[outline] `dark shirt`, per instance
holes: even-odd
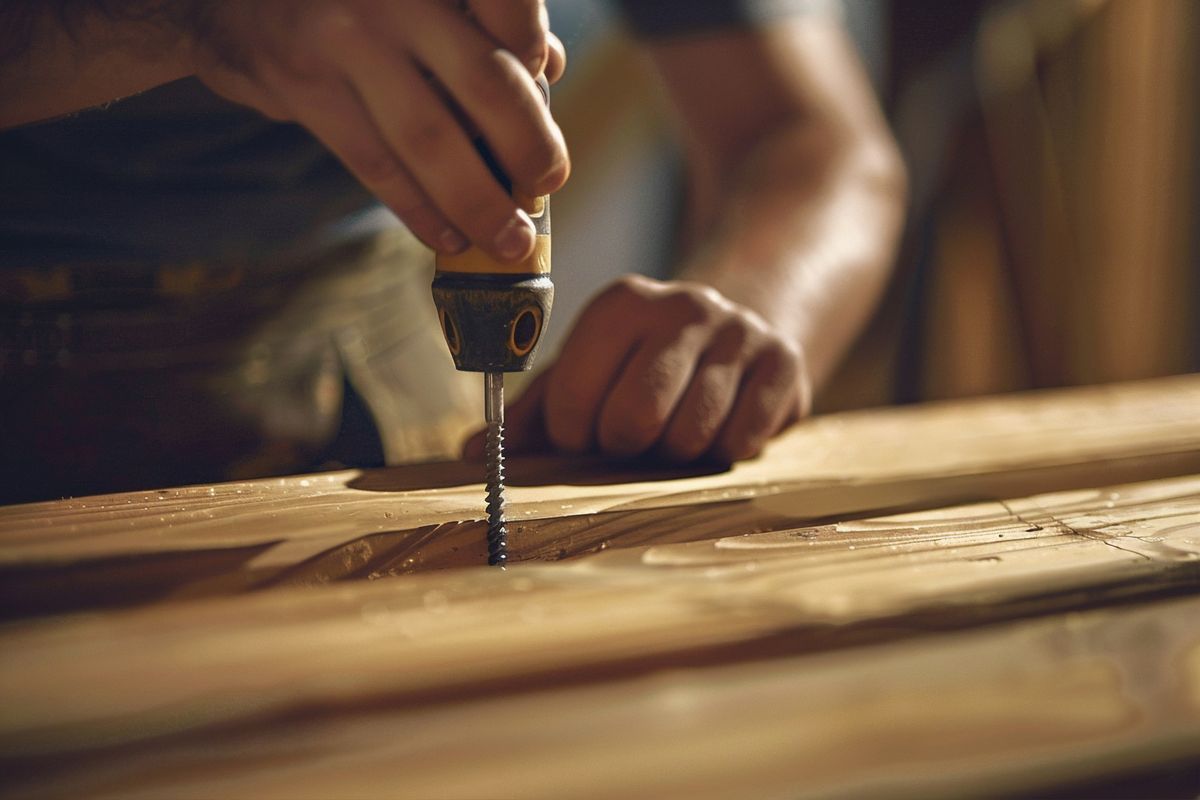
[[[338,245],[369,230],[395,222],[324,147],[299,126],[268,120],[254,111],[218,98],[195,79],[185,79],[70,117],[0,132],[0,270],[105,263],[158,265],[251,260],[293,254]],[[830,0],[621,0],[617,3],[634,34],[645,37],[669,37],[728,27],[763,25],[785,16],[837,9]]]
[[[186,79],[80,114],[0,133],[0,503],[215,480],[238,474],[305,472],[325,463],[337,448],[354,395],[345,374],[403,369],[401,285],[395,266],[372,255],[372,234],[398,223],[304,128],[274,121],[219,98],[194,79]],[[693,35],[717,27],[753,25],[831,5],[810,0],[743,0],[739,2],[630,0],[622,4],[636,36]],[[388,382],[382,378],[358,387],[370,403],[387,403]],[[367,459],[337,456],[348,463],[368,465]]]

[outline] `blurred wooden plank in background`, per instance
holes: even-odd
[[[892,120],[910,166],[913,201],[907,238],[888,298],[834,381],[817,399],[818,408],[834,410],[892,402],[952,398],[1008,391],[1128,380],[1200,371],[1200,240],[1196,228],[1200,115],[1200,5],[1188,0],[1106,2],[1102,0],[966,0],[950,3],[894,0],[892,11]]]
[[[995,198],[998,209],[979,198],[972,227],[987,231],[999,224],[1002,236],[971,250],[943,249],[933,264],[935,280],[948,281],[991,260],[1007,265],[1004,290],[987,296],[963,290],[937,300],[925,339],[935,358],[927,367],[928,398],[979,394],[976,384],[955,380],[964,363],[935,357],[945,342],[962,338],[994,340],[975,349],[984,358],[1000,339],[1023,349],[1025,379],[1003,359],[997,376],[1008,383],[983,387],[985,391],[1110,382],[1189,372],[1200,366],[1200,348],[1195,321],[1200,314],[1200,284],[1195,267],[1196,152],[1194,146],[1200,112],[1197,53],[1200,12],[1191,0],[1140,2],[1031,0],[993,6],[983,18],[977,48],[979,92],[993,179],[977,182],[975,192]],[[994,305],[1009,309],[1008,288],[1016,291],[1017,305],[1006,326],[984,328]],[[936,304],[955,305],[957,326],[937,325]],[[967,135],[958,165],[969,165],[981,143]],[[956,206],[948,206],[940,227],[964,227]]]

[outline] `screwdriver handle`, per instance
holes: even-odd
[[[515,372],[531,369],[553,303],[554,287],[550,279],[551,263],[550,209],[548,196],[530,197],[515,196],[519,206],[530,216],[536,233],[534,250],[528,257],[517,263],[500,262],[474,246],[456,255],[436,255],[432,292],[441,327],[456,368],[461,371],[486,372]],[[476,146],[499,183],[511,192],[511,185],[483,141],[477,138]],[[548,86],[543,75],[538,81],[548,103]]]

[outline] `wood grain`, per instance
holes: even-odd
[[[550,687],[526,694],[499,694],[415,709],[382,703],[351,716],[314,715],[281,723],[271,731],[236,729],[203,739],[178,738],[132,752],[72,758],[67,767],[13,785],[25,797],[157,798],[600,797],[962,797],[1038,793],[1061,782],[1192,756],[1200,749],[1200,642],[1195,624],[1200,602],[1191,598],[1144,607],[1028,621],[965,634],[763,662],[646,674],[611,682]]]
[[[720,537],[730,532],[775,531],[887,509],[910,509],[1181,474],[1200,470],[1200,376],[1187,376],[1147,382],[818,417],[799,426],[773,444],[762,458],[718,473],[654,471],[635,465],[544,458],[513,461],[508,492],[512,550],[515,560],[560,560],[596,551]],[[485,563],[481,465],[449,463],[361,472],[353,471],[113,495],[0,508],[0,614],[11,617],[228,594],[281,585],[318,584]]]
[[[50,797],[709,796],[748,795],[919,796],[1020,790],[1196,754],[1200,742],[1200,477],[1188,477],[691,542],[608,551],[561,564],[530,564],[506,572],[480,568],[312,587],[11,624],[0,631],[0,667],[6,704],[0,723],[0,763],[24,797]],[[1129,601],[1180,593],[1192,596],[1130,607]]]

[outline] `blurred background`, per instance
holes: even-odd
[[[1200,5],[1191,0],[843,0],[842,16],[874,80],[910,169],[910,212],[905,242],[887,298],[834,381],[817,400],[820,411],[1028,389],[1136,379],[1200,370],[1200,235],[1197,223],[1200,90]],[[573,153],[574,179],[554,200],[556,304],[552,348],[583,301],[614,276],[635,269],[661,277],[670,253],[684,178],[652,76],[602,0],[548,0],[553,28],[568,46],[569,69],[555,96],[555,109]]]

